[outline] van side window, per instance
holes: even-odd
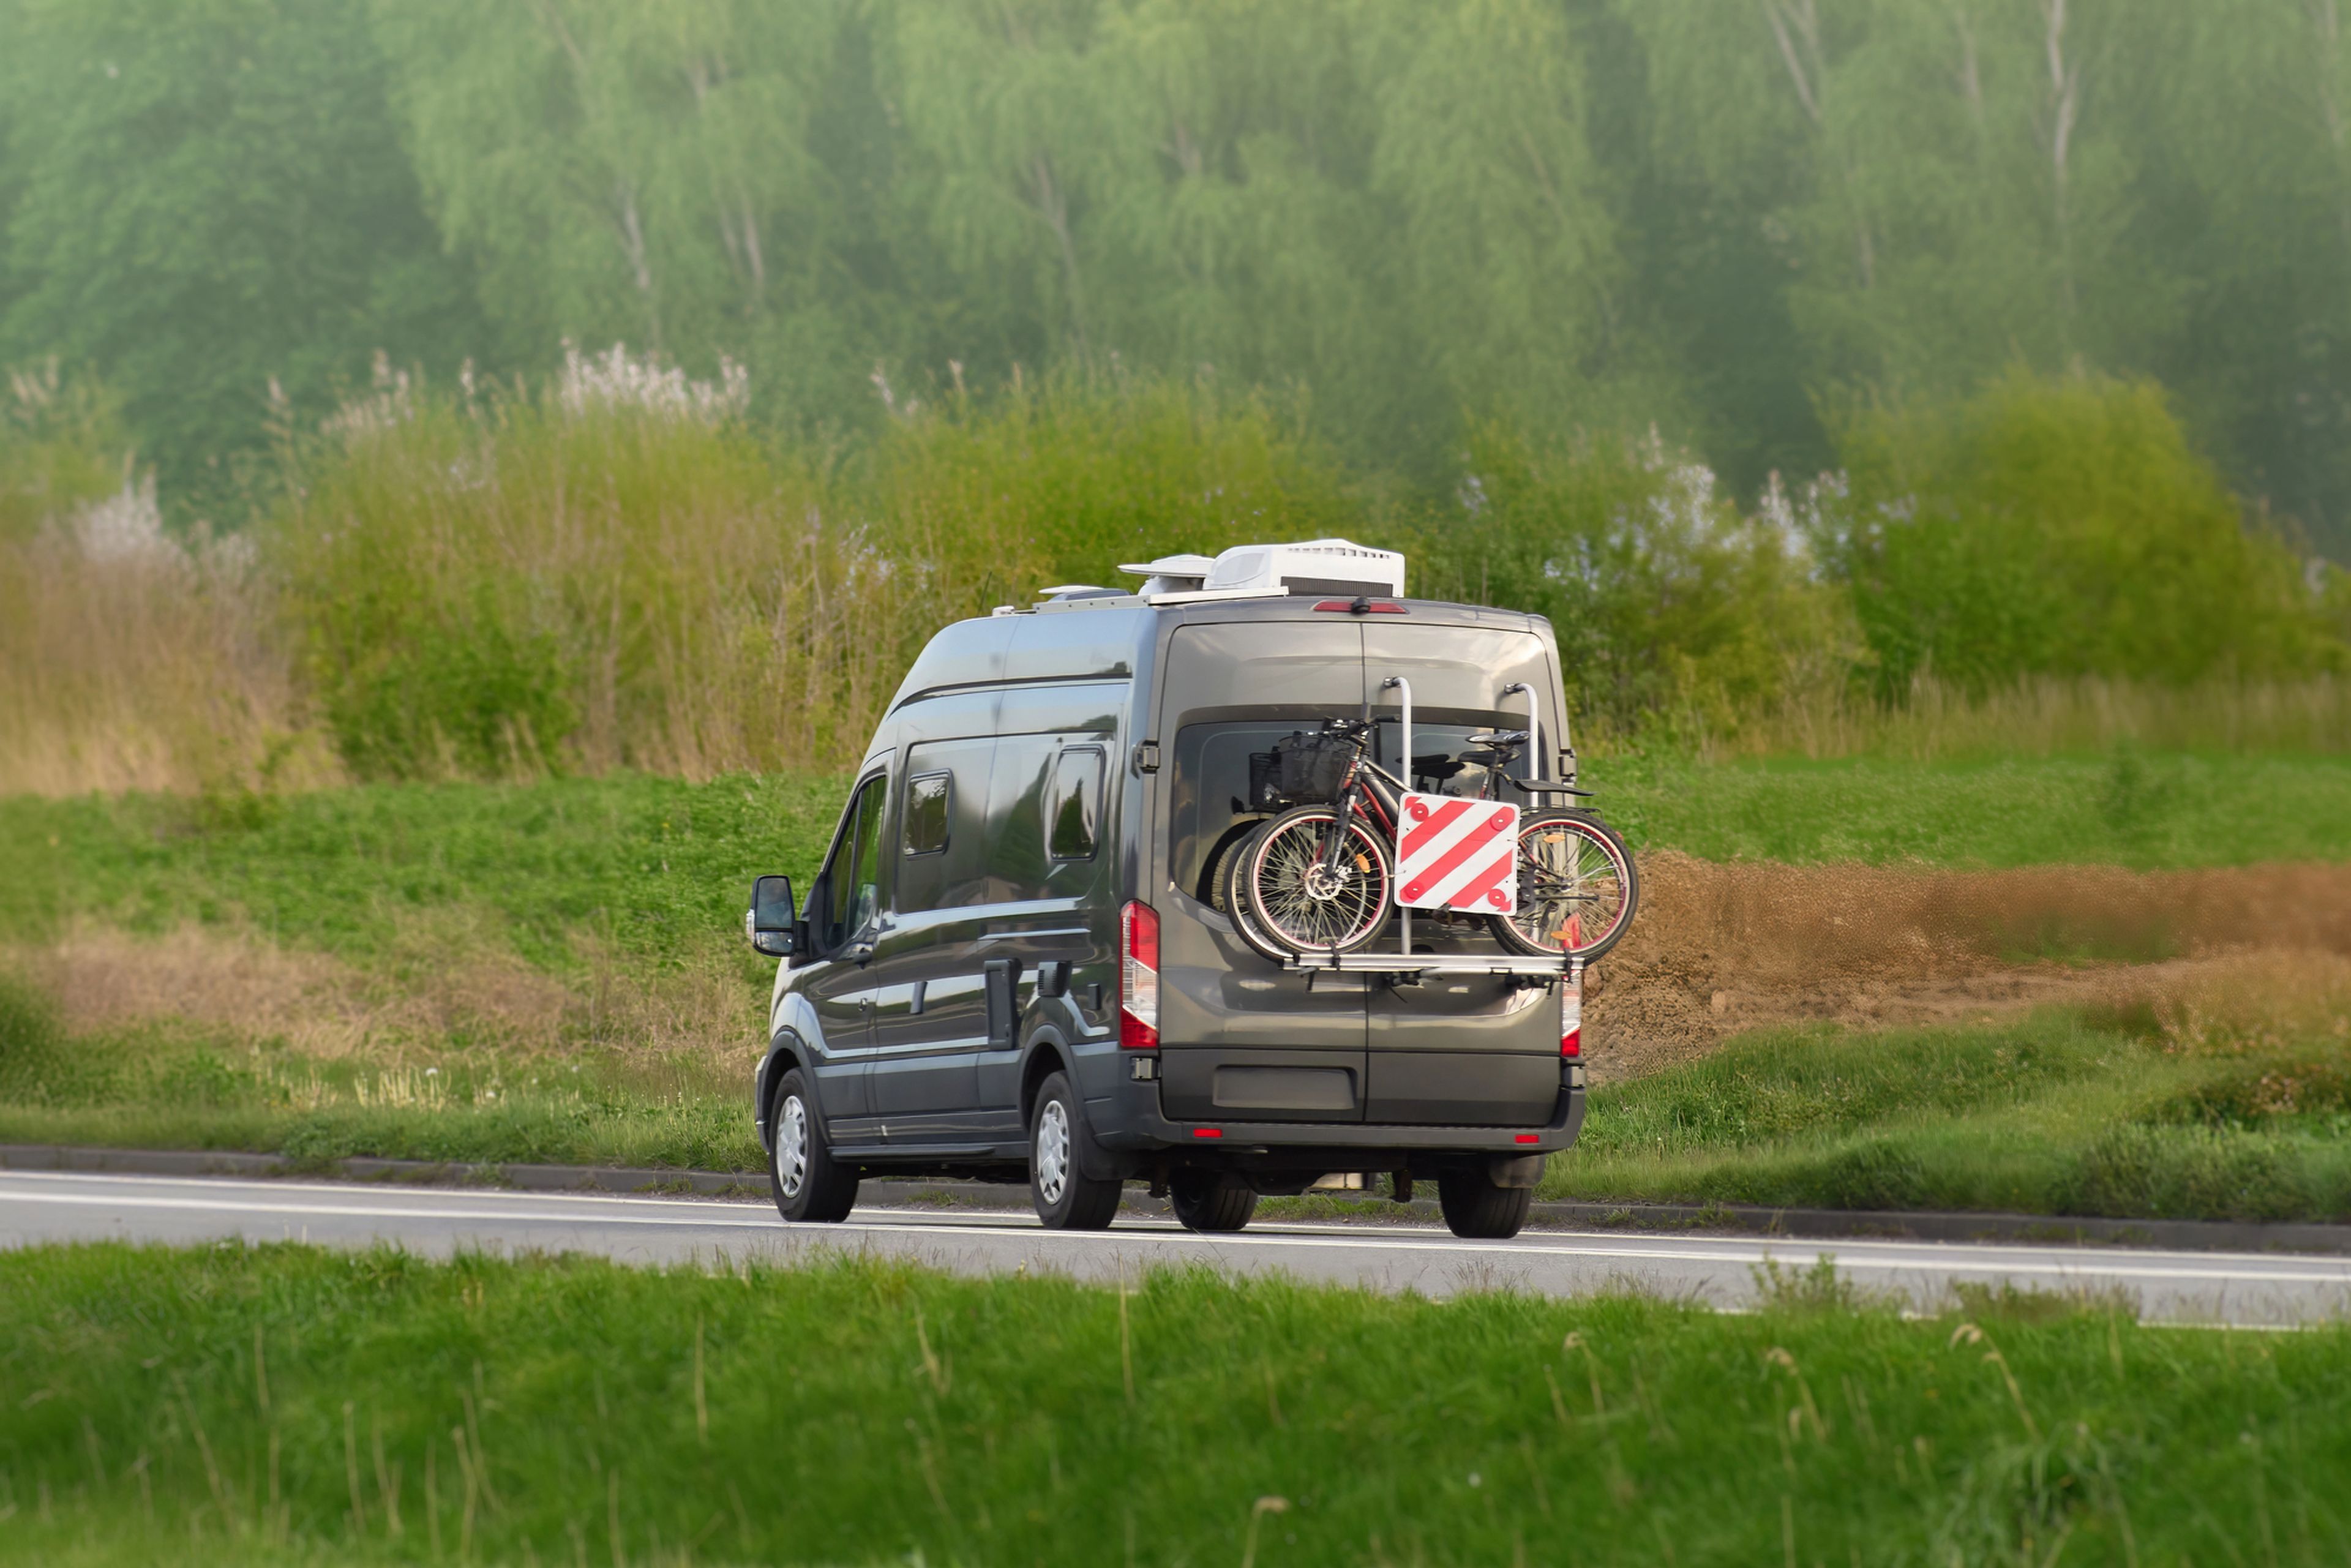
[[[880,829],[886,795],[886,779],[877,779],[869,783],[862,792],[859,806],[853,898],[850,914],[849,935],[864,930],[880,914],[882,851]]]
[[[900,916],[985,904],[988,833],[986,815],[996,741],[991,736],[920,742],[908,750],[905,766],[909,775],[892,908]]]
[[[878,835],[888,779],[877,777],[867,781],[844,814],[842,826],[826,870],[820,875],[826,898],[817,941],[826,950],[839,946],[864,925],[879,909]]]
[[[910,856],[944,852],[948,844],[951,816],[952,774],[942,772],[913,778],[909,782],[904,811],[904,853]]]
[[[1049,852],[1054,860],[1088,860],[1096,853],[1103,768],[1103,752],[1098,747],[1063,749],[1059,756],[1047,803],[1050,822]]]

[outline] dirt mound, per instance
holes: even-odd
[[[1943,1021],[2109,991],[2117,965],[2182,976],[2222,956],[2268,950],[2351,954],[2351,865],[2297,864],[2148,873],[2088,866],[1961,873],[1920,868],[1716,863],[1667,852],[1642,858],[1643,902],[1634,930],[1595,971],[1589,989],[1594,1072],[1603,1081],[1639,1075],[1703,1052],[1727,1034],[1767,1022],[1822,1019],[1873,1025]]]

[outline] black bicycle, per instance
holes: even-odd
[[[1328,720],[1317,734],[1294,736],[1270,757],[1268,802],[1294,801],[1252,833],[1227,861],[1222,902],[1245,942],[1276,962],[1295,955],[1340,955],[1360,950],[1380,935],[1394,902],[1395,873],[1392,852],[1407,784],[1369,758],[1374,720]],[[1588,811],[1543,807],[1520,812],[1519,831],[1519,898],[1515,912],[1481,916],[1504,947],[1525,956],[1598,957],[1621,939],[1638,902],[1637,874],[1621,839]],[[1499,799],[1509,785],[1529,792],[1572,792],[1563,782],[1512,779],[1508,769],[1530,737],[1526,731],[1487,731],[1469,736],[1470,749],[1456,757],[1440,754],[1414,757],[1408,766],[1416,779],[1437,786],[1473,768],[1484,773],[1474,799]]]

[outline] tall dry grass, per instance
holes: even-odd
[[[574,354],[554,384],[539,391],[426,395],[396,376],[293,456],[294,497],[264,536],[324,722],[352,771],[379,778],[627,767],[687,776],[852,762],[908,663],[940,623],[1032,597],[1075,568],[1113,581],[1120,559],[1322,527],[1341,509],[1331,470],[1310,460],[1295,430],[1262,403],[1155,382],[1061,381],[938,410],[899,410],[883,441],[850,455],[763,439],[742,417],[742,382],[698,383],[615,352],[591,361]]]
[[[240,539],[178,541],[164,533],[151,484],[79,507],[26,537],[0,540],[0,791],[64,794],[91,789],[186,789],[269,782],[296,788],[340,777],[340,765],[306,722],[292,659],[275,632],[271,587],[249,546]]]
[[[1303,408],[1198,382],[1075,372],[918,408],[892,398],[884,434],[849,449],[765,431],[747,415],[749,386],[731,366],[707,382],[613,349],[531,385],[425,387],[381,365],[375,387],[315,431],[285,439],[271,507],[254,526],[219,539],[164,528],[152,489],[128,483],[105,407],[45,376],[18,377],[0,437],[0,791],[298,787],[348,779],[510,778],[628,768],[690,778],[852,762],[904,667],[936,627],[1065,580],[1120,583],[1120,562],[1255,539],[1344,533],[1412,551],[1416,588],[1548,612],[1557,623],[1586,749],[1664,745],[1708,757],[1883,755],[1913,759],[2147,746],[2338,752],[2351,745],[2351,685],[2341,674],[2170,687],[2095,676],[1959,689],[1921,674],[1890,703],[1858,671],[1851,613],[1772,515],[1744,518],[1701,466],[1655,443],[1485,450],[1481,480],[1453,505],[1415,506],[1356,483],[1306,435]]]

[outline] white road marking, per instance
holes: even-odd
[[[1381,1227],[1376,1230],[1294,1222],[1243,1234],[1200,1235],[1165,1222],[1128,1222],[1107,1231],[1051,1231],[1031,1219],[1005,1215],[884,1219],[868,1209],[841,1225],[794,1227],[765,1216],[735,1218],[752,1206],[704,1199],[580,1195],[480,1196],[451,1194],[448,1201],[398,1204],[356,1199],[349,1187],[222,1181],[219,1196],[177,1197],[140,1189],[160,1184],[211,1186],[213,1179],[79,1176],[72,1172],[0,1173],[0,1201],[128,1211],[142,1210],[479,1223],[534,1228],[585,1226],[740,1230],[814,1241],[854,1236],[964,1239],[984,1236],[1099,1248],[1142,1240],[1217,1250],[1328,1250],[1417,1255],[1438,1260],[1464,1256],[1755,1265],[1790,1255],[1832,1254],[1840,1269],[2251,1285],[2279,1284],[2351,1285],[2351,1262],[2256,1254],[2140,1253],[1998,1243],[1950,1243],[1792,1239],[1765,1241],[1701,1237],[1633,1239],[1603,1233],[1533,1231],[1509,1241],[1467,1241],[1433,1228]],[[96,1193],[39,1190],[43,1178],[59,1183],[105,1182],[111,1190]],[[319,1201],[284,1201],[280,1194],[317,1195]]]

